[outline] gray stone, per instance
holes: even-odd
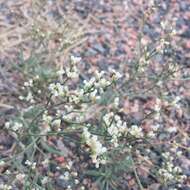
[[[86,57],[94,56],[97,55],[97,51],[93,50],[95,49],[89,48],[88,49],[85,53],[84,53]]]
[[[57,179],[56,180],[57,187],[58,186],[62,188],[68,188],[66,187],[70,184],[69,181],[62,179],[59,178]]]
[[[99,53],[104,54],[106,50],[105,49],[101,44],[97,43],[96,42],[94,46],[93,46],[95,50]]]

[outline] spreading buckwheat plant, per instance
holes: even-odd
[[[71,190],[97,190],[123,190],[130,189],[130,183],[140,190],[148,188],[143,178],[149,178],[152,184],[160,184],[163,189],[180,189],[187,181],[187,177],[180,163],[184,150],[189,153],[189,148],[185,145],[188,140],[188,136],[184,134],[179,122],[173,122],[172,114],[182,119],[183,112],[181,108],[185,101],[183,94],[173,94],[168,89],[170,84],[179,80],[186,80],[188,74],[184,70],[173,57],[167,57],[167,51],[173,51],[171,41],[175,32],[173,28],[162,22],[163,35],[156,39],[155,43],[143,44],[143,36],[139,34],[139,48],[135,59],[125,63],[120,63],[118,69],[111,66],[104,70],[95,68],[83,71],[84,62],[83,58],[72,53],[65,57],[65,65],[48,64],[45,58],[34,52],[28,59],[23,59],[16,68],[21,76],[18,93],[14,95],[19,103],[16,107],[15,112],[3,123],[3,130],[15,141],[10,151],[0,156],[0,170],[4,180],[0,185],[1,190],[23,189],[28,190],[55,190],[57,183],[62,189]],[[154,59],[157,55],[164,58],[164,64],[155,64]],[[39,36],[44,40],[47,34]],[[167,115],[172,115],[168,119]]]

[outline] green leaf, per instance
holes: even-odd
[[[105,174],[99,171],[95,170],[89,170],[85,171],[86,176],[87,175],[94,176],[104,176]]]
[[[36,117],[43,109],[44,108],[37,106],[33,106],[35,107],[30,107],[29,110],[28,108],[26,112],[24,112],[24,115],[23,115],[25,119],[31,119]]]
[[[55,147],[50,146],[46,143],[43,141],[41,141],[41,144],[44,149],[50,153],[59,155],[60,156],[64,156],[65,154],[59,150],[54,148]]]

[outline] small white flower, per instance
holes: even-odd
[[[98,92],[96,88],[94,91],[89,94],[90,95],[90,99],[93,101],[96,101],[100,99],[100,96],[97,95]]]
[[[132,127],[131,125],[130,131],[129,131],[131,135],[132,135],[137,138],[139,138],[143,136],[142,128],[138,127],[137,125],[133,125]]]
[[[78,179],[76,179],[74,180],[75,184],[79,184],[80,183]]]
[[[52,116],[48,115],[48,113],[49,112],[45,111],[42,117],[43,121],[48,124],[51,123],[51,122],[53,118]]]
[[[103,76],[105,73],[104,71],[99,72],[97,69],[95,72],[95,76],[97,80],[100,80]]]
[[[72,64],[75,64],[80,62],[81,61],[81,57],[78,57],[71,55],[71,58],[70,56]]]
[[[114,106],[116,109],[119,105],[119,97],[115,97],[114,102]]]
[[[177,151],[176,154],[179,158],[182,154],[182,151]]]
[[[22,123],[14,122],[12,128],[13,131],[17,131],[23,127],[23,124]]]
[[[52,125],[56,127],[60,127],[61,123],[61,119],[55,119],[52,123]]]
[[[157,131],[160,127],[160,125],[158,124],[154,125],[151,126],[151,127],[153,131]]]
[[[117,80],[121,78],[122,76],[123,75],[115,70],[115,69],[110,68],[108,69],[111,74],[113,80]]]
[[[95,85],[96,80],[95,77],[92,77],[89,81],[85,80],[83,81],[84,85],[84,89],[88,89],[92,87],[94,85]]]
[[[70,177],[70,174],[67,170],[62,177],[63,179],[68,181]]]
[[[26,165],[32,167],[30,168],[34,170],[36,167],[36,162],[34,162],[32,163],[31,161],[27,160],[25,162]]]
[[[21,182],[23,182],[24,178],[25,178],[25,174],[17,174],[16,177],[17,180]]]
[[[85,93],[83,89],[81,89],[77,91],[78,96],[81,100],[83,98],[84,94]]]
[[[69,162],[68,160],[67,167],[70,171],[73,165],[73,161],[70,160]]]
[[[25,100],[31,103],[34,103],[35,102],[31,91],[30,90],[25,98]]]
[[[104,78],[101,79],[95,84],[96,87],[100,87],[104,88],[110,85],[112,83]]]
[[[31,167],[34,171],[36,167],[36,162],[34,162],[35,163],[32,163]]]
[[[27,87],[32,87],[33,85],[33,80],[31,78],[28,82],[24,82],[24,86]]]
[[[42,165],[46,167],[46,165],[47,167],[49,163],[49,159],[47,157],[43,162],[42,160]]]
[[[47,184],[49,179],[46,175],[41,181],[43,185]]]
[[[11,174],[10,170],[6,170],[5,174],[6,172],[6,175],[10,175]]]
[[[147,136],[148,134],[148,137],[153,138],[156,136],[154,132],[153,131],[149,131],[151,132],[148,132]]]
[[[37,92],[40,94],[43,92],[39,89]]]
[[[0,161],[0,167],[5,165],[5,161],[1,160]]]
[[[61,75],[65,74],[65,70],[63,69],[57,71],[57,75]]]
[[[161,108],[160,102],[161,103],[159,99],[158,100],[157,98],[156,103],[154,107],[154,109],[156,112],[160,112]]]
[[[72,105],[65,105],[65,108],[67,112],[70,112],[74,109]]]
[[[23,96],[19,96],[19,100],[24,100],[26,98]]]
[[[171,33],[171,35],[175,36],[177,33],[177,32],[174,28]]]
[[[78,70],[76,66],[71,67],[73,68],[66,68],[66,73],[67,77],[73,79],[78,77],[79,75],[79,74]]]
[[[78,173],[76,172],[72,172],[71,174],[76,177],[78,176]]]
[[[68,92],[68,86],[63,85],[58,82],[56,83],[52,83],[49,85],[49,89],[50,91],[55,97],[60,96],[66,96]]]
[[[164,29],[165,31],[167,24],[168,26],[168,23],[163,21],[161,21],[161,24],[160,22],[162,29]]]
[[[10,128],[10,122],[6,122],[5,124],[5,128],[8,129]]]
[[[67,187],[67,190],[72,190],[71,186],[69,184]]]
[[[85,188],[86,187],[82,186],[81,185],[80,190],[85,190]]]
[[[36,75],[35,78],[37,80],[40,78],[39,75]]]
[[[91,158],[92,158],[92,162],[96,164],[97,168],[101,162],[101,159],[99,159],[99,156],[103,155],[107,150],[107,148],[102,146],[102,145],[98,139],[99,138],[95,135],[90,134],[90,133],[87,128],[84,128],[83,131],[83,135],[85,139],[86,143],[90,148],[92,153]]]
[[[172,133],[176,133],[177,131],[177,127],[170,127],[166,129],[168,131],[166,132]]]

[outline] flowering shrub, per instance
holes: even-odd
[[[80,73],[77,67],[81,59],[77,57],[71,56],[69,65],[65,69],[54,71],[50,77],[44,80],[43,76],[35,75],[27,81],[23,83],[23,87],[21,87],[22,95],[18,98],[26,105],[18,113],[15,117],[5,123],[5,128],[12,133],[13,137],[18,140],[20,147],[12,158],[6,158],[2,160],[5,165],[11,163],[22,156],[26,153],[27,159],[24,164],[25,168],[23,173],[14,172],[16,175],[16,181],[23,184],[26,187],[31,186],[31,182],[37,174],[36,168],[40,163],[35,160],[35,155],[39,147],[47,151],[49,150],[51,153],[61,155],[61,153],[51,147],[46,143],[49,136],[67,136],[74,135],[72,139],[79,139],[80,145],[89,155],[95,167],[94,171],[102,171],[103,168],[113,168],[117,175],[118,171],[129,172],[136,171],[134,164],[135,160],[142,154],[142,147],[143,143],[151,143],[157,138],[157,134],[160,128],[159,123],[152,125],[149,131],[143,130],[142,123],[130,124],[130,120],[126,119],[125,113],[121,105],[123,97],[117,93],[119,91],[117,87],[121,83],[121,79],[124,80],[124,74],[120,73],[113,69],[106,71],[95,71],[94,76],[79,83]],[[164,160],[161,167],[155,175],[160,176],[160,181],[165,184],[169,183],[179,183],[184,182],[185,178],[180,167],[173,164],[173,159],[168,153],[162,154]],[[111,188],[117,188],[117,182],[115,183],[109,177],[114,177],[114,173],[107,178],[101,173],[96,173],[89,170],[86,174],[91,175],[99,176],[101,180],[105,180],[107,185]],[[156,120],[161,119],[161,100],[157,98],[153,113]],[[37,188],[37,184],[39,189],[46,183],[48,176],[40,180],[40,185],[37,183],[33,188]],[[4,184],[1,189],[11,189],[10,185]],[[176,132],[175,128],[166,130],[171,133]],[[171,104],[175,106],[178,101],[177,97]],[[143,154],[152,150],[147,148]],[[16,164],[12,164],[13,168],[17,168]],[[31,176],[26,176],[29,171]],[[72,188],[69,184],[67,189]],[[138,184],[140,182],[136,175]],[[111,95],[106,95],[111,91]],[[121,166],[117,166],[118,161]],[[31,152],[32,156],[27,153]],[[23,180],[27,180],[26,184]],[[105,101],[105,96],[108,96]],[[90,107],[94,108],[91,111]],[[77,178],[77,185],[79,182]],[[145,158],[150,159],[146,156]]]
[[[169,41],[174,31],[170,31],[158,40],[151,49],[147,46],[142,47],[139,58],[133,61],[128,63],[128,70],[119,71],[111,67],[106,71],[98,70],[88,73],[84,76],[80,71],[81,58],[71,55],[67,65],[63,68],[54,69],[44,64],[31,65],[27,67],[27,59],[18,67],[24,74],[18,97],[21,105],[14,116],[4,124],[4,130],[8,132],[16,141],[16,147],[10,157],[3,156],[1,159],[1,164],[5,169],[5,175],[8,176],[7,184],[1,184],[0,189],[6,190],[12,189],[16,186],[21,189],[54,189],[54,179],[53,173],[59,172],[59,179],[65,180],[65,189],[86,189],[81,176],[91,176],[101,190],[116,189],[126,189],[126,185],[122,186],[122,182],[127,179],[128,175],[134,176],[139,189],[143,189],[143,185],[141,181],[141,173],[143,169],[148,168],[148,172],[152,179],[169,188],[171,186],[177,188],[185,182],[186,178],[181,167],[175,164],[178,157],[175,158],[169,153],[178,154],[181,147],[179,139],[171,145],[169,142],[166,149],[160,145],[167,142],[167,134],[175,135],[178,129],[174,124],[169,127],[164,127],[165,117],[165,112],[169,111],[171,107],[175,109],[180,109],[181,96],[174,97],[167,92],[167,85],[164,81],[176,80],[183,68],[172,62],[172,60],[166,61],[164,65],[156,65],[152,60],[154,56],[159,55],[164,56],[164,52],[168,49],[170,45]],[[131,107],[125,105],[125,103],[138,99],[143,99],[148,98],[153,102],[143,114],[143,117],[139,119],[132,118],[128,111]],[[77,156],[71,160],[65,160],[69,151],[65,146],[66,144],[75,150]],[[65,145],[61,144],[62,150],[56,147],[55,137],[62,140]],[[52,173],[51,168],[55,161],[60,164]],[[77,168],[73,166],[75,163],[82,165]],[[177,151],[172,152],[174,144]],[[88,164],[83,168],[81,166],[86,162]],[[157,145],[158,138],[161,142]],[[164,153],[164,149],[169,152]],[[164,138],[160,135],[165,134]],[[148,121],[152,121],[149,125]]]

